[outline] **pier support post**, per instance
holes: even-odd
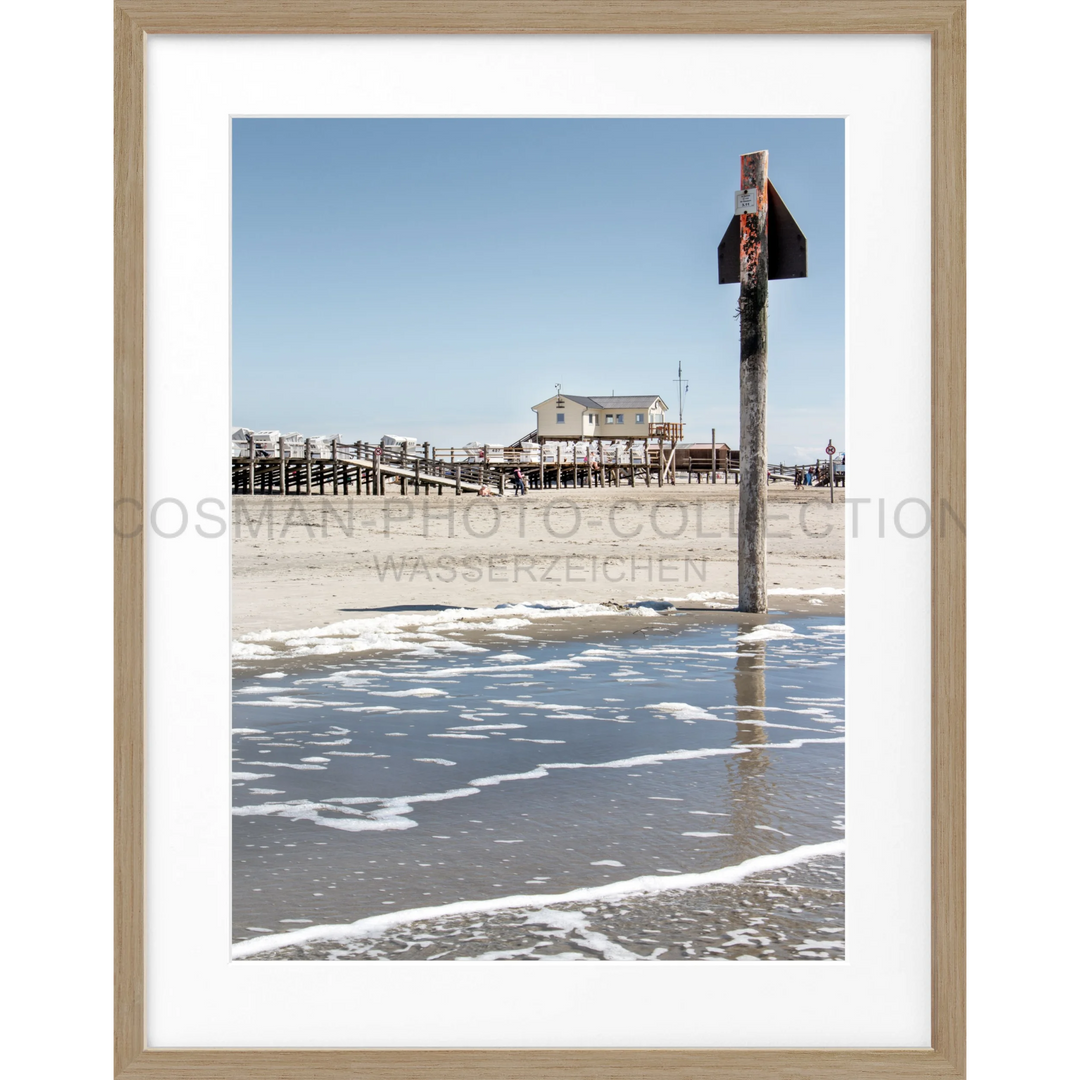
[[[248,436],[249,461],[248,468],[248,494],[254,495],[256,481],[255,477],[256,469],[255,465],[256,457],[255,443],[254,434]]]

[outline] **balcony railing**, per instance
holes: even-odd
[[[649,423],[649,436],[675,440],[677,441],[683,439],[683,423]]]

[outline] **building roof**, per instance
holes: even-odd
[[[593,401],[601,408],[648,408],[658,399],[659,395],[616,396],[594,397]]]
[[[614,409],[619,408],[632,409],[636,408],[645,409],[650,408],[658,399],[665,411],[668,407],[658,395],[642,395],[589,397],[562,393],[560,396],[587,408],[606,409]]]

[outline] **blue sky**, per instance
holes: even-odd
[[[676,368],[680,360],[689,386],[684,407],[688,438],[738,442],[738,285],[717,285],[716,248],[732,214],[741,153],[769,149],[771,178],[808,238],[809,278],[770,283],[769,460],[775,462],[819,457],[829,437],[844,446],[844,135],[842,119],[238,119],[233,121],[233,420],[238,425],[373,439],[385,433],[409,435],[441,445],[513,441],[535,427],[531,406],[562,389],[574,394],[662,394],[677,418]]]

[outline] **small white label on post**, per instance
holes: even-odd
[[[739,215],[749,213],[758,213],[758,190],[755,186],[751,188],[743,189],[736,192],[735,197],[735,213]]]

